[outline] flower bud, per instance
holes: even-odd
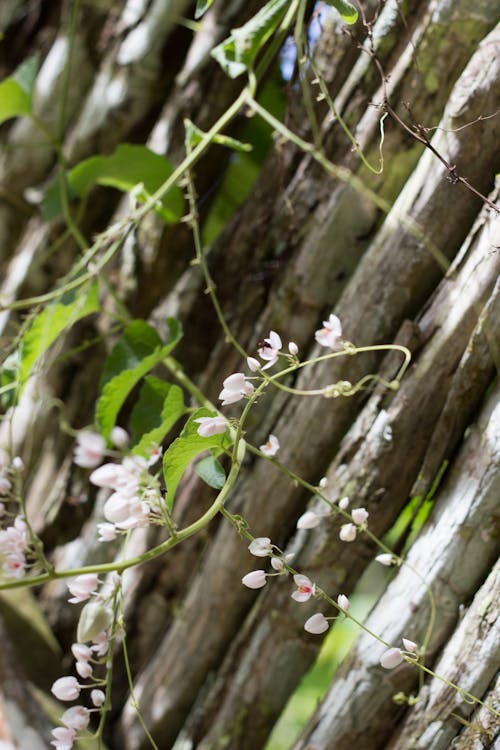
[[[343,594],[339,594],[337,601],[338,605],[344,610],[348,610],[350,606],[350,602],[347,596]]]
[[[304,625],[304,629],[308,632],[312,634],[320,634],[324,632],[329,629],[329,624],[327,620],[322,613],[316,613],[307,620]]]
[[[393,555],[389,553],[384,553],[377,556],[376,556],[375,560],[381,564],[385,566],[389,566],[393,565],[394,561]]]
[[[269,555],[272,550],[272,544],[270,538],[262,537],[258,538],[255,538],[250,544],[248,548],[251,554],[255,556],[261,557],[265,557]]]
[[[105,606],[98,602],[91,602],[85,605],[81,612],[77,630],[77,638],[79,642],[93,641],[95,637],[108,628],[112,620],[112,616],[110,612]]]
[[[51,691],[59,701],[72,701],[78,698],[80,693],[81,687],[75,677],[68,676],[60,678],[54,682],[51,688]]]
[[[61,723],[70,728],[77,730],[83,730],[88,726],[90,717],[88,709],[82,706],[74,706],[64,712],[61,718]]]
[[[99,708],[104,704],[105,700],[105,693],[101,690],[95,689],[91,691],[90,696],[92,702],[94,706]]]
[[[266,585],[266,575],[264,570],[255,570],[245,575],[242,579],[242,583],[247,587],[253,589],[257,589],[261,588]]]
[[[295,342],[291,341],[288,345],[288,349],[291,355],[295,356],[298,354],[299,348],[298,350],[298,346]]]
[[[418,645],[414,642],[408,639],[404,638],[403,637],[402,641],[405,648],[408,652],[414,653],[418,650]]]
[[[320,522],[320,518],[312,511],[307,511],[298,519],[297,524],[297,529],[310,529],[318,526]]]
[[[369,514],[365,508],[357,508],[352,510],[351,514],[353,520],[355,524],[360,525],[365,523],[369,516]]]
[[[111,431],[110,438],[113,445],[118,448],[124,448],[128,445],[129,441],[129,436],[125,429],[116,425]]]
[[[86,661],[77,661],[75,665],[76,670],[80,677],[84,679],[87,679],[92,676],[93,672],[92,666]]]
[[[350,502],[349,497],[345,496],[340,499],[338,504],[340,509],[345,510],[348,508]]]
[[[392,648],[384,652],[380,659],[380,663],[383,668],[388,669],[393,669],[403,662],[403,657],[400,649]]]
[[[356,539],[357,531],[356,526],[351,523],[342,525],[339,534],[340,540],[347,542],[352,542]]]

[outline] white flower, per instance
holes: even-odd
[[[293,592],[291,596],[295,600],[299,602],[306,602],[309,598],[315,594],[316,587],[314,583],[312,583],[308,577],[301,574],[297,574],[293,576],[295,584],[297,585],[297,590]]]
[[[255,538],[250,544],[248,548],[251,554],[255,556],[262,557],[266,557],[271,553],[273,545],[272,544],[270,538],[262,537],[258,538]]]
[[[357,533],[357,529],[355,525],[351,523],[341,525],[339,536],[341,540],[347,542],[351,542],[355,540]]]
[[[347,596],[343,594],[339,594],[337,601],[338,605],[344,610],[348,610],[350,606],[350,602]]]
[[[106,446],[106,442],[102,436],[94,432],[88,431],[78,433],[74,454],[74,463],[83,468],[93,468],[100,464],[103,459]]]
[[[247,361],[247,365],[249,369],[253,372],[257,371],[261,368],[261,364],[256,358],[252,357],[248,357],[246,361]]]
[[[77,577],[72,582],[68,583],[68,588],[73,597],[68,600],[71,603],[80,603],[89,599],[91,595],[96,589],[98,585],[98,575],[94,573],[90,574],[85,574]]]
[[[267,442],[263,445],[259,446],[260,451],[269,457],[274,457],[280,449],[280,444],[278,439],[274,434],[270,434]]]
[[[105,693],[101,690],[95,689],[91,691],[90,696],[92,702],[95,707],[100,707],[104,704],[105,700]]]
[[[56,738],[49,743],[54,746],[55,750],[71,750],[76,734],[75,730],[68,727],[57,727],[50,733]]]
[[[357,508],[352,510],[351,514],[353,520],[356,525],[361,525],[365,523],[369,516],[369,514],[365,508]]]
[[[297,522],[297,529],[310,529],[318,526],[320,522],[320,518],[317,514],[312,511],[308,511],[301,515]]]
[[[282,347],[282,342],[280,337],[276,332],[271,330],[268,338],[264,339],[264,345],[258,349],[258,355],[268,363],[261,369],[267,369],[274,365],[278,358],[279,353]]]
[[[414,642],[408,639],[402,637],[402,641],[404,646],[407,651],[411,653],[415,653],[418,649],[418,645]]]
[[[328,321],[323,321],[323,328],[315,332],[315,340],[322,346],[329,348],[333,350],[341,348],[342,327],[339,318],[332,313],[329,317]]]
[[[69,676],[60,678],[54,682],[51,688],[51,691],[59,701],[71,701],[76,700],[79,696],[81,688],[76,678],[71,676]]]
[[[304,625],[304,629],[308,632],[314,634],[320,634],[324,632],[329,629],[329,624],[327,620],[322,613],[316,613],[307,620]]]
[[[90,717],[89,710],[82,706],[74,706],[64,712],[61,718],[61,723],[70,728],[77,730],[83,730],[88,726]]]
[[[126,430],[119,426],[115,426],[111,431],[110,438],[113,445],[118,448],[125,448],[128,444],[130,439],[128,434]]]
[[[194,421],[200,425],[197,430],[198,435],[202,437],[210,437],[217,434],[221,434],[226,431],[228,424],[226,419],[222,416],[216,416],[214,417],[201,417],[195,420]]]
[[[242,583],[247,587],[252,589],[256,589],[261,588],[266,585],[266,575],[264,570],[255,570],[245,575],[242,579]]]
[[[394,561],[394,558],[392,554],[386,553],[384,553],[377,556],[376,556],[375,560],[381,564],[385,566],[389,566],[393,565]]]
[[[380,665],[386,669],[392,669],[402,663],[403,657],[400,649],[395,648],[391,648],[384,652],[380,659]]]
[[[219,398],[222,402],[223,406],[235,403],[245,396],[250,397],[254,390],[253,385],[248,381],[243,373],[234,373],[223,381],[223,390],[219,393]]]

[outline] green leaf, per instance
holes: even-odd
[[[32,114],[32,98],[34,85],[38,69],[38,56],[34,56],[24,61],[14,73],[14,74],[0,83],[0,124],[5,121],[14,117]]]
[[[186,134],[185,141],[189,151],[202,141],[207,134],[196,126],[192,121],[185,117],[184,123]],[[249,143],[243,143],[236,139],[226,135],[221,134],[217,134],[211,138],[211,143],[219,144],[240,152],[248,152],[252,151],[253,146]]]
[[[171,384],[153,376],[147,376],[141,388],[138,400],[132,411],[131,420],[131,426],[134,446],[131,452],[145,457],[149,455],[152,444],[160,444],[178,419],[186,412],[182,391],[179,386]]]
[[[86,294],[76,291],[64,295],[59,302],[47,306],[34,320],[22,338],[20,348],[21,356],[19,370],[19,382],[22,389],[37,362],[41,358],[62,332],[82,318],[99,310],[98,285],[94,284],[88,290]]]
[[[336,8],[336,9],[340,14],[343,20],[348,24],[353,24],[357,21],[358,17],[358,12],[355,6],[347,0],[326,0],[327,4],[328,4]]]
[[[199,425],[194,421],[200,417],[207,417],[216,416],[216,413],[205,408],[201,408],[192,414],[178,438],[171,443],[163,457],[163,470],[166,487],[165,503],[171,511],[174,502],[175,492],[184,472],[193,459],[203,452],[213,448],[222,449],[228,442],[227,434],[219,434],[209,437],[201,437],[197,432]]]
[[[108,439],[119,412],[128,395],[141,378],[170,353],[182,336],[180,324],[175,320],[170,318],[166,320],[169,330],[169,342],[164,345],[155,330],[143,320],[135,320],[126,328],[122,337],[115,345],[106,362],[101,382],[101,393],[96,405],[95,420],[99,430],[104,437]]]
[[[273,33],[281,21],[286,9],[289,4],[289,0],[270,0],[265,6],[243,26],[232,30],[230,36],[211,51],[211,55],[215,58],[229,77],[236,78],[252,68],[254,62],[260,50]]]
[[[204,482],[214,489],[220,490],[224,486],[226,479],[225,471],[219,461],[212,455],[201,460],[196,466],[196,472]]]
[[[71,198],[85,197],[95,185],[109,186],[127,193],[138,186],[142,186],[135,195],[139,201],[147,201],[173,173],[173,166],[166,158],[155,153],[143,145],[120,144],[110,156],[93,156],[81,162],[66,174],[68,191]],[[173,187],[158,204],[155,210],[168,223],[176,223],[184,214],[184,198],[181,190],[177,187]],[[55,181],[47,190],[42,205],[43,216],[47,220],[51,220],[61,215],[62,209],[59,181]]]
[[[20,86],[30,99],[30,102],[33,95],[36,79],[39,68],[40,54],[36,54],[26,59],[16,70],[13,74],[12,77]]]
[[[195,12],[195,19],[197,20],[203,16],[213,3],[214,0],[197,0]]]

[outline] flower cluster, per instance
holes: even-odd
[[[139,456],[126,456],[120,464],[114,463],[107,463],[94,470],[90,476],[90,480],[95,486],[112,489],[113,492],[104,505],[104,515],[108,523],[98,524],[98,528],[100,541],[110,541],[117,536],[118,531],[123,531],[148,525],[160,507],[161,497],[154,479],[148,470],[148,465],[156,461],[157,453],[153,452],[150,462]]]
[[[78,732],[87,728],[90,720],[91,713],[99,711],[105,702],[105,694],[101,687],[105,685],[105,680],[94,678],[94,667],[101,665],[109,649],[109,629],[113,618],[109,603],[119,582],[119,577],[114,574],[110,579],[111,591],[96,593],[99,582],[97,574],[83,574],[67,584],[71,595],[70,602],[76,604],[87,601],[94,595],[94,600],[87,602],[81,613],[78,628],[78,641],[72,644],[71,650],[75,660],[75,670],[81,680],[93,680],[89,684],[79,682],[78,678],[73,676],[61,677],[53,683],[51,691],[58,700],[65,702],[71,702],[79,699],[81,691],[85,689],[90,690],[91,709],[78,704],[70,708],[62,714],[60,721],[62,725],[52,730],[53,739],[50,743],[58,750],[71,750]]]
[[[261,588],[266,585],[268,575],[288,574],[287,565],[294,555],[291,553],[284,555],[276,545],[272,544],[270,538],[266,537],[257,537],[251,542],[248,548],[251,554],[258,557],[271,557],[271,565],[276,572],[267,574],[264,570],[254,570],[245,575],[242,579],[242,583],[247,587],[253,589]]]
[[[84,430],[78,434],[75,447],[73,460],[75,464],[83,468],[96,468],[103,461],[106,454],[106,441],[102,436],[95,432],[88,430]],[[129,442],[129,435],[123,428],[116,426],[112,429],[110,437],[111,442],[116,448],[121,449],[126,448]]]
[[[6,576],[16,578],[23,578],[26,568],[26,552],[29,545],[29,540],[28,529],[25,521],[19,515],[14,521],[13,525],[4,530],[0,530],[0,554],[3,558],[3,571]]]

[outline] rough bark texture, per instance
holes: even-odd
[[[385,120],[384,173],[368,172],[322,101],[314,104],[326,155],[364,182],[365,192],[327,175],[317,162],[292,144],[268,140],[255,185],[206,254],[219,299],[232,331],[251,355],[271,327],[298,343],[302,359],[322,353],[311,341],[322,320],[333,310],[342,318],[345,338],[360,346],[396,342],[409,346],[414,359],[398,393],[376,388],[349,399],[297,399],[281,392],[259,401],[247,425],[249,440],[259,446],[271,431],[281,438],[280,461],[314,485],[326,474],[328,496],[334,503],[344,496],[370,511],[369,528],[380,537],[392,527],[411,496],[424,500],[447,461],[448,471],[434,498],[432,513],[409,551],[407,559],[435,594],[438,616],[426,654],[426,665],[491,704],[497,702],[498,629],[493,601],[498,597],[498,517],[500,433],[498,386],[500,307],[499,215],[454,179],[454,170],[493,202],[498,199],[500,39],[500,0],[389,0],[364,4],[369,19],[376,13],[370,36],[360,22],[349,35],[337,16],[326,22],[314,54],[338,108],[372,165],[378,161],[380,108],[386,99],[400,120],[432,137],[432,153],[391,116]],[[136,695],[145,721],[162,750],[261,750],[289,697],[317,655],[322,638],[304,633],[303,623],[322,603],[296,604],[288,579],[273,580],[258,595],[240,586],[240,577],[257,565],[232,527],[217,519],[204,534],[177,547],[164,558],[128,572],[124,578],[128,641]],[[0,31],[16,42],[0,53],[2,78],[34,50],[41,50],[42,66],[36,92],[36,111],[62,139],[69,165],[95,153],[110,153],[121,142],[144,142],[176,164],[184,157],[184,117],[206,131],[240,92],[242,83],[228,79],[207,52],[263,5],[259,0],[214,3],[195,34],[176,20],[192,15],[192,3],[182,0],[83,2],[76,34],[65,111],[60,112],[71,7],[64,2],[4,0],[0,8]],[[26,500],[29,517],[58,569],[114,559],[116,546],[98,544],[95,531],[107,494],[89,489],[88,474],[71,463],[72,442],[60,428],[54,397],[65,401],[65,419],[76,428],[90,423],[106,347],[102,342],[54,365],[27,387],[19,405],[0,426],[0,443],[23,455],[26,466]],[[363,633],[293,750],[393,750],[497,747],[499,727],[488,710],[465,703],[436,679],[427,679],[414,708],[396,706],[393,693],[417,691],[417,672],[406,664],[388,674],[378,664],[382,646]],[[215,401],[223,378],[244,366],[221,332],[193,257],[192,237],[187,223],[166,226],[151,214],[106,269],[133,314],[150,318],[162,332],[166,314],[180,317],[186,334],[175,354],[206,394]],[[47,225],[40,219],[33,191],[57,174],[54,153],[26,119],[0,129],[0,251],[2,304],[47,291],[71,266],[79,252],[59,221]],[[323,506],[269,463],[248,457],[227,506],[248,520],[252,533],[295,553],[294,565],[334,596],[352,592],[376,550],[361,533],[352,545],[339,541],[340,518],[330,516],[316,530],[296,532],[296,520],[306,508]],[[396,647],[403,636],[421,643],[429,617],[429,597],[415,572],[402,567],[368,617],[367,626]],[[30,699],[30,687],[15,679],[21,662],[7,645],[0,661],[0,739],[27,750],[48,746],[47,722]],[[312,388],[377,372],[390,381],[400,366],[399,356],[372,353],[323,363],[296,376],[293,386]],[[144,750],[149,746],[127,690],[122,658],[117,648],[109,749]],[[36,595],[64,650],[73,642],[78,610],[67,606],[67,585],[55,580]],[[193,169],[203,223],[229,164],[229,155],[216,146]],[[127,216],[129,201],[99,187],[86,207],[81,226],[88,237]],[[214,496],[192,472],[186,472],[174,510],[180,527],[198,518]],[[305,139],[312,138],[298,87],[288,86],[284,122]],[[58,343],[58,353],[108,331],[109,324],[90,321]],[[0,311],[0,331],[8,353],[23,317],[18,312]],[[52,651],[46,644],[28,677],[46,691]],[[137,555],[163,538],[157,530],[138,530],[126,552]],[[13,640],[18,616],[0,602],[1,642]],[[238,137],[248,121],[242,111],[229,130]],[[371,201],[369,189],[389,204],[387,214]],[[18,630],[21,644],[37,637],[35,629]]]

